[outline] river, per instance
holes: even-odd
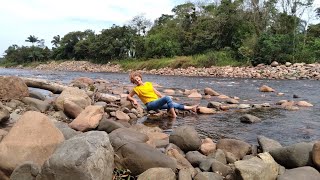
[[[194,126],[203,137],[210,137],[216,140],[223,138],[236,138],[253,144],[257,144],[257,136],[262,135],[278,141],[283,145],[288,145],[299,142],[308,142],[320,139],[320,81],[310,80],[277,80],[255,79],[220,78],[206,77],[163,76],[156,75],[144,75],[143,80],[154,82],[160,85],[164,88],[171,88],[176,90],[193,89],[198,89],[202,94],[205,87],[209,87],[219,92],[229,96],[236,96],[240,98],[240,103],[254,104],[265,103],[270,103],[273,107],[276,102],[283,99],[296,101],[303,100],[313,103],[314,107],[302,108],[296,111],[290,111],[278,108],[273,108],[262,110],[252,110],[249,113],[261,118],[262,122],[251,124],[240,123],[239,117],[245,113],[243,112],[231,110],[224,113],[209,115],[192,115],[183,117],[179,116],[175,121],[165,120],[160,121],[143,118],[139,119],[137,123],[143,123],[150,126],[158,126],[170,133],[174,127],[180,126],[185,124]],[[46,79],[52,81],[58,81],[66,84],[75,78],[80,77],[89,77],[95,79],[105,79],[109,81],[116,81],[125,85],[129,83],[128,74],[120,73],[99,73],[46,71],[11,69],[4,69],[0,68],[0,75],[14,75],[24,77],[28,77]],[[209,100],[205,99],[199,100],[191,100],[179,94],[179,102],[200,103],[202,107],[207,105],[209,101],[218,101],[214,98]],[[259,87],[264,84],[269,86],[278,91],[275,93],[263,93],[258,91]],[[277,92],[285,93],[283,96],[278,96]],[[294,94],[301,98],[293,98]]]

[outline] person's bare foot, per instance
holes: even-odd
[[[195,104],[197,105],[192,106],[191,111],[194,111],[192,112],[197,113],[198,109],[198,108],[200,104]]]

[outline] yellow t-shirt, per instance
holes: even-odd
[[[158,99],[158,97],[155,93],[151,82],[146,82],[142,85],[134,87],[134,89],[133,89],[138,96],[145,105],[147,103]]]

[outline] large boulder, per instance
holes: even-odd
[[[320,173],[315,169],[309,166],[303,166],[305,167],[301,167],[287,170],[282,175],[278,176],[277,180],[319,180],[320,178]]]
[[[60,130],[56,128],[54,124],[49,120],[47,116],[41,113],[32,111],[27,111],[29,112],[24,113],[11,129],[8,134],[4,137],[0,144],[0,168],[10,173],[19,165],[26,161],[32,161],[37,164],[41,166],[49,157],[55,150],[59,144],[64,141],[64,137]]]
[[[158,167],[171,168],[174,172],[177,167],[177,162],[173,159],[167,156],[156,149],[153,148],[145,143],[131,142],[121,140],[120,138],[117,138],[112,141],[120,141],[114,144],[118,144],[116,145],[123,144],[114,148],[116,152],[115,161],[117,167],[127,169],[131,171],[133,175],[137,175],[142,173],[150,168]]]
[[[50,158],[45,162],[43,166],[40,174],[38,175],[37,180],[53,180],[60,179],[77,180],[75,179],[84,180],[108,180],[112,179],[114,164],[114,152],[109,140],[107,132],[97,131],[91,131],[77,135],[61,144]]]
[[[199,149],[202,143],[198,133],[197,132],[194,127],[190,126],[180,126],[182,127],[177,127],[170,136],[169,139],[170,143],[176,144],[182,150],[186,152],[190,151],[194,151]]]
[[[261,147],[263,152],[268,152],[275,149],[280,148],[282,147],[280,143],[279,142],[272,139],[268,138],[264,136],[258,136],[257,141],[258,139],[258,142]]]
[[[249,153],[251,149],[251,145],[243,141],[238,140],[234,139],[220,139],[217,143],[217,149],[221,149],[225,152],[229,152],[233,154],[234,154],[237,159],[237,160],[242,159],[245,155]]]
[[[114,130],[109,134],[110,140],[114,148],[117,149],[117,147],[124,145],[122,144],[128,141],[131,142],[142,142],[144,143],[148,141],[149,139],[149,137],[148,136],[144,134],[128,128],[119,128],[115,130]]]
[[[273,167],[269,162],[270,162],[270,160],[265,162],[265,161],[257,157],[252,157],[251,159],[245,160],[236,161],[235,163],[236,173],[237,178],[235,179],[256,179],[273,180],[277,178],[279,168],[275,169]],[[271,159],[273,158],[269,155]]]
[[[21,78],[14,76],[4,77],[6,76],[0,76],[0,99],[4,100],[15,99],[20,99],[20,98],[29,96],[29,91],[27,86]]]
[[[55,104],[58,110],[64,110],[64,101],[67,99],[73,102],[78,105],[82,108],[84,109],[88,106],[91,105],[91,100],[90,98],[85,91],[75,87],[66,87],[68,88],[64,89],[57,99],[56,98]]]
[[[87,107],[77,116],[77,118],[72,121],[69,125],[72,128],[76,130],[84,132],[97,127],[103,116],[104,112],[104,108],[101,106],[91,106],[91,105]]]
[[[293,145],[285,147],[275,149],[270,151],[270,153],[276,161],[278,163],[283,166],[287,168],[295,168],[310,165],[312,165],[312,152],[313,144],[311,143],[306,143],[302,142],[302,143],[293,144]]]

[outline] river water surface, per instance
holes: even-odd
[[[176,90],[193,89],[198,89],[202,94],[205,87],[209,87],[223,94],[230,96],[236,96],[240,98],[240,103],[254,104],[265,103],[269,103],[273,106],[278,101],[283,99],[296,101],[303,100],[313,103],[314,107],[305,108],[301,108],[297,111],[290,111],[277,108],[255,111],[250,111],[249,113],[261,118],[263,122],[252,124],[247,124],[241,123],[239,119],[245,112],[235,111],[228,111],[223,113],[211,115],[194,115],[182,117],[180,115],[175,121],[165,120],[160,121],[143,118],[139,119],[137,123],[143,123],[150,126],[158,126],[170,133],[174,127],[180,126],[186,124],[194,126],[203,137],[207,136],[217,140],[221,138],[236,138],[253,144],[257,144],[257,136],[262,135],[278,141],[283,145],[287,145],[299,142],[308,142],[320,139],[320,81],[310,80],[274,80],[223,78],[203,77],[165,76],[153,75],[144,75],[143,80],[154,82],[160,85],[164,88],[171,88]],[[129,84],[128,74],[120,73],[97,73],[75,72],[39,71],[34,70],[4,69],[0,68],[0,75],[12,75],[24,77],[38,78],[62,82],[66,84],[78,77],[89,77],[95,79],[104,79],[110,81],[116,81],[124,85]],[[193,104],[198,103],[205,107],[209,101],[219,101],[214,98],[209,100],[205,99],[199,100],[191,100],[181,95],[177,95],[181,103],[185,102]],[[264,84],[270,86],[278,92],[284,93],[284,96],[277,96],[277,93],[265,93],[259,92],[258,88]],[[294,94],[301,98],[293,99]]]

